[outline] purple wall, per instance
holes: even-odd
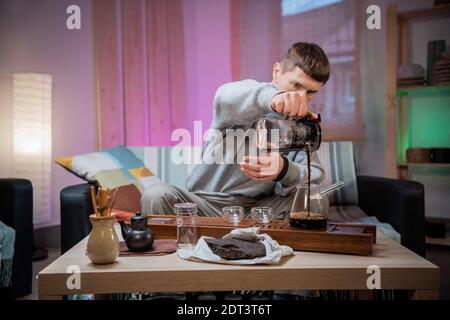
[[[186,68],[187,86],[187,103],[189,118],[189,129],[193,134],[193,124],[196,119],[202,121],[203,132],[208,129],[212,119],[213,111],[213,100],[215,91],[220,85],[231,81],[230,24],[230,5],[229,0],[217,0],[213,1],[195,0],[184,0],[184,13]]]
[[[43,0],[39,1],[27,0],[0,0],[0,30],[0,37],[3,43],[0,48],[0,157],[1,163],[0,176],[11,176],[12,134],[12,73],[25,71],[47,73],[53,75],[53,158],[96,151],[97,134],[96,119],[94,46],[92,18],[91,0]],[[231,81],[230,48],[230,19],[229,0],[183,0],[184,17],[187,90],[188,127],[193,134],[193,121],[202,120],[203,131],[207,130],[211,122],[213,111],[213,99],[215,91],[221,84]],[[66,186],[82,182],[53,163],[52,168],[52,218],[49,224],[59,224],[59,192]],[[66,8],[71,4],[77,4],[81,7],[82,30],[70,31],[65,28]]]
[[[52,158],[90,152],[96,149],[95,83],[94,77],[93,41],[91,19],[91,4],[89,0],[13,0],[0,0],[0,137],[0,163],[8,169],[0,172],[0,176],[11,176],[12,165],[11,161],[12,149],[12,110],[13,98],[12,75],[16,72],[31,72],[51,74],[53,76],[52,101]],[[52,217],[47,224],[59,224],[59,192],[66,186],[83,182],[80,179],[68,173],[56,164],[52,164]],[[74,3],[81,7],[81,30],[69,31],[66,27],[66,7]],[[47,217],[49,213],[40,213]]]

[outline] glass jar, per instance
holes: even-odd
[[[180,203],[174,205],[175,209],[176,216],[177,234],[177,250],[178,254],[183,256],[187,254],[195,248],[197,241],[197,227],[196,223],[197,215],[197,205],[194,203]]]
[[[308,229],[326,229],[328,216],[328,209],[329,205],[327,197],[320,195],[320,189],[318,185],[311,185],[308,193],[308,185],[299,185],[293,202],[290,214],[290,224],[292,227]]]

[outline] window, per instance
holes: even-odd
[[[237,72],[233,73],[234,80],[251,78],[260,81],[271,81],[273,64],[279,60],[284,52],[295,42],[307,42],[319,44],[326,53],[331,64],[331,75],[329,80],[314,98],[310,105],[312,111],[321,114],[323,131],[325,140],[358,140],[362,135],[363,129],[360,109],[359,40],[360,31],[359,27],[361,7],[357,0],[338,1],[334,0],[313,1],[279,0],[241,0],[232,2],[234,15],[238,20],[233,23],[232,38],[235,48],[232,53],[233,65]]]
[[[281,12],[282,16],[290,16],[316,9],[340,2],[342,0],[281,0]]]

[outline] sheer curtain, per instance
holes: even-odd
[[[231,0],[232,23],[232,56],[233,76],[235,80],[250,77],[262,81],[270,81],[273,63],[279,60],[284,52],[292,44],[299,41],[318,43],[327,54],[331,63],[332,73],[330,79],[315,98],[310,106],[313,111],[321,113],[325,140],[358,140],[362,134],[362,124],[360,107],[359,68],[359,24],[360,4],[355,0],[339,1],[298,1],[290,0],[291,7],[284,6],[281,11],[282,2],[278,0]],[[319,2],[323,5],[318,8]]]
[[[263,81],[271,81],[272,77],[272,67],[275,62],[279,60],[280,54],[280,5],[279,0],[231,0],[231,42],[232,76],[234,81],[248,78]]]
[[[221,1],[222,5],[230,7],[221,14],[226,18],[212,19],[210,15],[216,16],[219,5],[206,5],[203,0],[97,0],[93,2],[94,11],[99,147],[111,147],[121,143],[128,145],[171,145],[171,132],[176,128],[190,128],[193,116],[209,120],[212,115],[212,97],[217,86],[229,80],[230,67],[232,80],[251,78],[261,81],[271,81],[273,64],[279,60],[286,49],[293,43],[298,41],[315,42],[322,46],[327,53],[332,64],[332,76],[311,105],[311,109],[321,113],[323,119],[324,139],[329,140],[351,140],[359,138],[361,131],[359,96],[359,31],[357,27],[359,8],[357,0],[323,0],[319,1],[299,0],[235,0]],[[229,31],[230,42],[222,41]],[[291,9],[281,6],[287,3],[293,4]],[[194,26],[187,24],[184,19],[194,22]]]
[[[135,145],[170,145],[171,132],[176,128],[187,128],[185,63],[183,19],[183,0],[97,0],[93,2],[97,88],[98,128],[99,148],[113,147],[118,144]]]

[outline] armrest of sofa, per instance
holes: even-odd
[[[425,225],[424,186],[420,183],[412,181],[383,178],[381,177],[357,176],[359,204],[360,208],[367,214],[371,216],[375,216],[381,221],[391,224],[401,235],[401,242],[406,247],[420,255],[424,256],[425,252]]]
[[[32,289],[32,267],[33,245],[33,189],[30,181],[23,179],[0,179],[0,220],[15,230],[16,235],[14,249],[12,281],[12,295],[15,297],[22,297],[31,293]]]
[[[61,219],[61,253],[65,253],[67,251],[88,235],[91,229],[91,225],[89,219],[89,215],[93,213],[92,200],[91,202],[90,190],[91,184],[85,184],[75,185],[64,188],[60,193],[61,209],[60,213]]]

